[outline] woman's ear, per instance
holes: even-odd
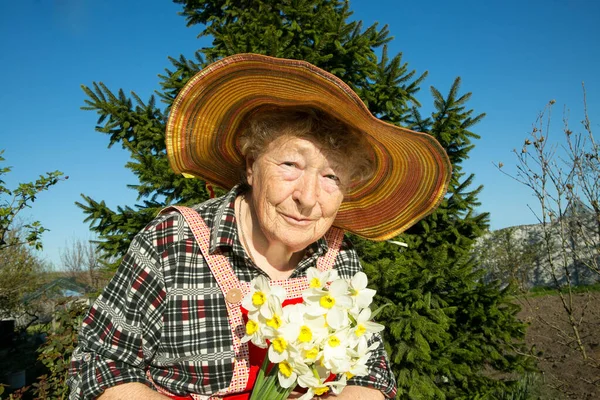
[[[246,160],[246,180],[248,184],[248,185],[252,186],[253,182],[253,169],[255,164],[255,160],[251,157],[247,157]]]

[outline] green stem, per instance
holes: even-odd
[[[264,374],[269,364],[267,355],[265,358],[257,375],[256,381],[251,395],[250,400],[262,400],[266,399],[273,400],[286,400],[294,389],[295,384],[288,388],[284,388],[280,386],[278,378],[278,366],[273,364],[268,374]]]
[[[273,389],[275,385],[274,377],[272,374],[273,368],[266,378],[265,383],[260,393],[260,399],[273,399]]]
[[[251,395],[250,400],[260,400],[264,399],[258,395],[261,393],[265,383],[264,375],[265,377],[265,372],[269,364],[268,354],[266,353],[256,378],[255,384]]]
[[[278,400],[287,400],[288,397],[295,387],[295,385],[293,385],[288,388],[284,388],[279,385],[277,385],[277,391],[279,395]]]
[[[256,392],[256,400],[261,400],[271,398],[271,389],[273,385],[273,379],[277,377],[272,375],[274,371],[276,374],[276,366],[272,364],[270,371],[266,373],[267,364],[263,362],[263,366],[261,366],[261,371],[259,371],[259,375],[262,372],[260,389],[254,390],[253,393]],[[258,376],[257,379],[258,382]]]

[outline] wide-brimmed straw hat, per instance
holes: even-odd
[[[285,106],[311,106],[322,110],[364,133],[375,158],[375,175],[365,183],[350,189],[344,198],[334,223],[338,227],[372,240],[384,240],[394,237],[433,211],[445,195],[451,174],[451,164],[443,148],[431,135],[416,132],[384,122],[373,116],[355,92],[337,77],[307,62],[296,60],[275,58],[256,54],[238,54],[214,62],[195,75],[183,88],[172,105],[166,131],[166,147],[172,169],[176,172],[195,176],[227,189],[240,182],[240,167],[245,164],[237,144],[241,122],[247,114],[258,107],[266,105]]]

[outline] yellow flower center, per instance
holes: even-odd
[[[326,295],[321,297],[320,302],[321,307],[328,309],[331,309],[335,304],[335,299],[331,296],[328,294]]]
[[[317,356],[319,351],[317,347],[315,347],[305,352],[305,358],[310,359],[315,359]]]
[[[314,388],[314,393],[318,396],[323,395],[323,394],[328,392],[329,390],[329,388],[327,387],[316,387],[318,388]]]
[[[290,377],[292,373],[292,368],[288,362],[287,361],[283,361],[278,364],[279,368],[279,372],[280,372],[286,377]]]
[[[265,303],[266,299],[265,293],[258,291],[252,295],[252,302],[254,306],[260,306]]]
[[[246,325],[246,334],[248,335],[252,335],[258,331],[259,325],[259,324],[252,320],[249,320]]]
[[[274,315],[273,318],[267,320],[266,323],[269,326],[275,329],[277,329],[281,326],[282,322],[280,317],[278,315]]]
[[[302,326],[300,329],[300,333],[298,339],[299,341],[304,343],[309,342],[312,340],[312,333],[309,327],[307,326]]]
[[[362,324],[358,324],[357,328],[356,326],[355,334],[357,337],[361,337],[366,331],[366,329],[364,325]]]
[[[352,287],[349,291],[351,296],[355,296],[359,294],[359,291],[353,288]]]
[[[348,371],[349,372],[344,373],[346,374],[346,377],[348,380],[355,376],[354,374]]]
[[[335,336],[331,336],[328,340],[328,345],[331,347],[336,347],[340,345],[341,341]]]
[[[322,286],[322,284],[319,278],[315,277],[314,277],[310,280],[309,287],[312,288],[321,288]]]
[[[272,341],[272,343],[273,349],[277,352],[281,354],[287,347],[287,343],[284,338],[280,337],[276,338]]]

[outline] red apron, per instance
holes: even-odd
[[[178,400],[204,400],[213,399],[248,400],[263,360],[267,353],[267,349],[261,349],[248,342],[242,344],[241,339],[236,332],[245,331],[245,311],[241,306],[241,301],[249,291],[250,283],[239,281],[226,257],[217,249],[213,254],[209,254],[210,238],[210,230],[197,212],[191,208],[175,206],[165,209],[161,213],[175,208],[184,218],[191,229],[205,259],[225,298],[228,312],[228,317],[232,334],[235,357],[233,376],[229,387],[211,395],[190,394],[186,396],[177,396],[154,384],[148,372],[148,376],[158,392]],[[343,230],[333,227],[324,235],[329,247],[328,252],[317,260],[317,268],[321,271],[330,270],[333,266],[343,239]],[[302,292],[310,286],[306,277],[290,279],[269,281],[270,286],[280,286],[285,288],[287,296],[284,305],[302,302]]]

